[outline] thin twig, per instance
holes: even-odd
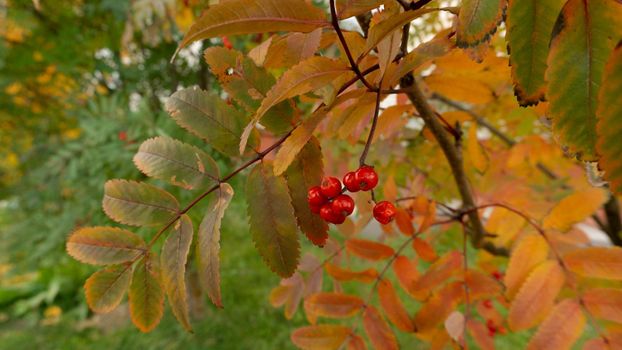
[[[468,266],[468,261],[467,250],[468,246],[467,241],[467,230],[464,222],[460,221],[463,231],[463,270],[465,301],[464,325],[463,332],[463,342],[466,343],[467,335],[467,326],[470,314],[470,300],[469,287],[467,282]]]
[[[373,141],[374,136],[377,124],[379,113],[381,98],[381,92],[377,90],[376,95],[376,101],[374,113],[372,123],[368,137],[363,151],[360,157],[359,161],[359,165],[361,166],[365,165],[365,161],[369,151],[371,144]]]
[[[340,28],[335,5],[335,0],[330,0],[331,23],[336,32],[342,46],[352,69],[359,79],[369,90],[374,91],[376,88],[369,83],[362,74],[351,53],[344,36]]]

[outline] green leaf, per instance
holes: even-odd
[[[510,53],[510,62],[516,95],[519,103],[523,106],[533,105],[545,100],[546,83],[544,78],[547,66],[546,61],[548,54],[551,35],[555,21],[564,3],[564,0],[509,0],[507,20],[506,19],[508,49]]]
[[[135,226],[153,226],[162,225],[169,222],[177,213],[179,209],[179,204],[173,195],[157,187],[144,183],[122,180],[109,180],[105,185],[103,204],[103,208],[106,214],[112,219],[120,223]]]
[[[183,215],[175,225],[174,228],[164,243],[162,248],[160,264],[162,271],[162,283],[168,298],[171,309],[174,315],[187,331],[192,331],[189,319],[185,278],[186,264],[192,240],[193,232],[193,227],[192,222],[187,215]]]
[[[198,242],[196,246],[196,253],[198,264],[199,281],[202,287],[216,306],[222,307],[220,287],[220,232],[221,222],[225,212],[234,194],[233,188],[227,183],[222,183],[216,192],[218,196],[207,212],[201,223],[198,234]]]
[[[177,51],[195,41],[219,36],[284,31],[309,32],[319,27],[330,25],[326,20],[324,11],[300,0],[233,0],[210,6],[192,26],[186,34]]]
[[[507,4],[507,0],[463,0],[461,8],[459,13],[457,25],[457,45],[460,47],[468,47],[475,46],[489,39],[495,32],[503,17]]]
[[[162,317],[163,313],[164,292],[161,286],[159,278],[160,274],[156,265],[157,261],[153,255],[149,254],[139,261],[134,272],[129,291],[129,306],[131,319],[136,327],[141,331],[146,333],[154,329],[159,323]]]
[[[117,307],[130,284],[133,269],[131,264],[124,264],[122,265],[113,265],[97,272],[90,276],[85,283],[85,293],[88,306],[95,312],[102,313],[106,313],[111,311]]]
[[[166,102],[166,107],[168,111],[178,124],[192,133],[201,138],[217,150],[229,156],[239,156],[238,147],[243,128],[249,119],[245,115],[227,104],[217,96],[202,90],[197,87],[192,87],[175,92]],[[252,138],[250,143],[253,147],[257,144],[257,140]]]
[[[569,0],[563,8],[555,26],[551,43],[546,78],[548,82],[547,97],[549,101],[549,115],[552,121],[552,130],[559,143],[566,147],[568,153],[575,154],[585,161],[596,160],[596,112],[599,89],[601,85],[605,63],[617,42],[622,36],[622,27],[619,22],[622,17],[622,4],[616,1],[602,0]]]
[[[320,183],[323,176],[323,169],[322,154],[319,142],[316,137],[312,137],[306,144],[300,152],[293,163],[288,168],[285,174],[295,213],[298,224],[301,230],[309,239],[314,244],[320,247],[324,246],[328,237],[328,226],[324,220],[318,215],[311,212],[307,199],[307,189]]]
[[[336,3],[337,10],[337,14],[340,19],[344,19],[366,13],[372,10],[377,8],[387,2],[387,0],[337,0]]]
[[[239,52],[220,47],[211,47],[204,51],[204,57],[206,61],[226,92],[249,112],[255,113],[260,106],[267,93],[276,82],[275,78],[263,68],[259,67],[250,59]],[[295,113],[289,102],[285,101],[276,105],[263,116],[262,123],[267,129],[276,134],[281,134],[290,131],[293,117]]]
[[[174,139],[166,137],[155,137],[142,143],[133,160],[138,169],[148,176],[167,181],[175,185],[188,189],[204,188],[212,185],[218,182],[219,172],[217,165],[211,157],[201,150],[191,145],[186,144]]]
[[[274,161],[274,172],[276,176],[281,175],[286,170],[294,160],[296,156],[307,143],[312,136],[314,131],[321,121],[326,117],[327,109],[323,108],[320,108],[295,129],[282,145],[276,154]]]
[[[146,250],[146,245],[142,238],[131,232],[122,229],[110,227],[86,227],[78,230],[71,234],[67,241],[66,248],[69,255],[81,262],[96,265],[102,265],[117,264],[134,260]]]
[[[264,161],[252,170],[247,180],[246,190],[251,233],[256,247],[269,267],[280,276],[285,278],[290,276],[295,272],[300,256],[300,248],[295,216],[285,178],[274,176],[271,164]]]
[[[254,128],[255,124],[260,121],[263,115],[271,108],[280,102],[293,97],[304,94],[322,87],[329,84],[334,80],[345,74],[351,74],[350,68],[344,63],[338,60],[325,57],[315,56],[300,63],[284,73],[279,80],[270,90],[266,95],[250,124],[245,128],[240,145],[240,154],[245,149],[247,137]]]
[[[598,138],[597,151],[600,156],[599,165],[604,172],[605,179],[609,181],[612,191],[619,195],[622,194],[622,159],[620,156],[622,153],[622,142],[620,142],[622,120],[620,119],[622,115],[622,104],[620,101],[622,94],[622,41],[620,41],[617,46],[614,52],[609,59],[605,69],[603,85],[600,92],[597,113],[598,120],[597,127]]]

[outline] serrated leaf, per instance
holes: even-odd
[[[363,338],[355,334],[351,334],[347,344],[347,350],[367,350],[367,348],[363,339]]]
[[[247,116],[230,106],[218,96],[212,94],[195,87],[180,90],[171,95],[166,102],[166,109],[175,121],[182,127],[204,140],[217,150],[229,156],[239,156],[238,147],[244,126],[248,120]],[[253,137],[248,143],[253,146],[257,144],[257,140]]]
[[[365,283],[370,283],[374,281],[378,276],[378,272],[372,268],[360,271],[354,271],[337,266],[330,263],[327,263],[325,266],[326,272],[337,281],[351,281],[353,280]]]
[[[171,310],[177,319],[184,327],[187,331],[192,331],[189,319],[187,299],[186,282],[186,264],[193,234],[193,226],[191,220],[187,215],[183,215],[175,225],[165,242],[162,248],[160,265],[162,270],[162,283],[168,298]]]
[[[466,147],[466,151],[472,164],[477,171],[482,174],[487,170],[489,163],[489,159],[483,147],[480,143],[477,137],[477,125],[475,124],[470,127]]]
[[[556,261],[547,261],[534,269],[522,286],[511,305],[508,317],[508,322],[511,329],[517,331],[530,328],[536,325],[549,313],[553,306],[555,300],[565,281],[564,272]]]
[[[275,83],[275,78],[263,68],[257,66],[250,58],[246,57],[240,52],[220,47],[210,47],[204,51],[204,58],[228,95],[241,104],[248,112],[253,113],[258,109],[266,94]],[[288,100],[278,104],[268,111],[262,120],[262,125],[275,134],[280,134],[290,130],[295,113]]]
[[[328,225],[320,216],[311,212],[307,199],[307,193],[308,189],[320,183],[323,176],[323,166],[321,149],[318,139],[313,136],[303,148],[295,160],[287,169],[285,176],[291,197],[298,225],[303,233],[307,236],[312,243],[320,247],[324,246],[328,237]]]
[[[122,229],[110,227],[86,227],[78,230],[71,234],[67,241],[66,248],[69,255],[81,262],[96,265],[104,265],[124,263],[133,260],[145,252],[146,246],[142,238],[131,232]]]
[[[599,209],[607,200],[608,195],[605,190],[597,188],[589,188],[589,189],[574,193],[564,198],[559,202],[555,206],[547,216],[543,219],[543,229],[554,229],[563,232],[568,231],[574,224],[582,221]]]
[[[572,271],[578,274],[586,277],[616,280],[622,280],[622,248],[616,247],[590,247],[573,251],[564,255],[563,259],[568,268]]]
[[[381,243],[368,240],[358,239],[348,239],[345,243],[346,248],[348,252],[362,258],[374,261],[382,260],[386,259],[390,257],[394,254],[394,250],[391,247]]]
[[[557,349],[562,350],[567,349],[571,349],[573,344],[581,337],[585,324],[585,318],[582,312],[581,307],[578,303],[570,299],[566,299],[555,306],[551,313],[539,328],[535,335],[530,341],[527,347],[528,350],[545,349]]]
[[[387,2],[387,0],[336,0],[337,12],[339,19],[343,19],[358,15],[363,14],[377,8]]]
[[[507,4],[507,0],[463,0],[461,8],[458,16],[456,33],[457,37],[457,45],[460,47],[468,47],[475,46],[489,39],[491,35],[495,33],[497,27],[502,20]]]
[[[602,0],[569,0],[564,6],[555,26],[547,63],[546,79],[548,82],[547,95],[549,102],[549,115],[552,121],[553,134],[562,145],[567,148],[568,153],[578,155],[583,161],[596,160],[595,148],[596,144],[596,110],[598,103],[598,90],[601,85],[605,63],[617,42],[622,36],[622,28],[619,24],[619,20],[622,16],[622,4],[616,1]]]
[[[417,269],[416,264],[404,256],[398,256],[395,260],[393,264],[393,269],[396,276],[400,285],[406,292],[410,294],[411,290],[419,276],[419,273]]]
[[[234,0],[209,6],[187,32],[177,51],[195,41],[219,36],[284,31],[293,31],[308,32],[320,27],[328,25],[323,11],[303,1],[295,0]]]
[[[418,256],[424,261],[431,262],[435,261],[438,257],[432,246],[426,241],[420,238],[414,238],[412,244],[413,248]]]
[[[281,177],[274,176],[271,164],[264,161],[254,167],[247,179],[246,190],[251,233],[256,247],[266,263],[274,272],[283,277],[289,277],[295,272],[300,255],[300,245],[298,239],[296,221],[293,208],[285,179]]]
[[[493,278],[489,275],[477,270],[473,270],[469,269],[464,277],[464,280],[468,287],[470,300],[478,300],[486,298],[493,298],[497,296],[501,293],[501,285]]]
[[[189,189],[203,188],[217,183],[219,176],[219,172],[218,167],[214,160],[206,153],[195,147],[171,138],[162,136],[149,139],[142,143],[133,160],[138,169],[148,176],[167,181],[174,185]]]
[[[245,149],[247,137],[266,112],[281,101],[316,90],[330,83],[341,76],[351,74],[351,71],[347,65],[341,61],[325,57],[315,56],[301,62],[284,73],[275,85],[266,93],[266,97],[257,111],[252,120],[245,129],[240,144],[240,153]]]
[[[598,138],[597,147],[597,151],[600,156],[599,162],[599,166],[604,172],[604,178],[608,181],[613,192],[619,195],[622,194],[622,162],[620,156],[622,153],[622,144],[619,139],[620,131],[620,115],[622,115],[622,105],[619,101],[622,91],[622,41],[620,41],[617,46],[614,52],[610,57],[605,69],[603,84],[599,96],[599,105],[596,114],[598,118],[597,127]]]
[[[368,337],[375,349],[386,350],[398,349],[397,339],[389,326],[374,306],[368,305],[363,316],[363,326]]]
[[[274,173],[278,176],[285,172],[290,165],[294,160],[298,154],[311,138],[314,131],[322,120],[326,117],[327,109],[321,108],[316,111],[299,125],[285,141],[275,155],[274,164]]]
[[[203,289],[208,295],[214,304],[219,307],[222,307],[220,287],[220,228],[222,219],[227,208],[234,194],[233,188],[227,183],[221,183],[220,187],[216,192],[217,197],[214,203],[210,207],[204,217],[199,228],[197,237],[196,252],[198,267],[199,280]]]
[[[94,312],[101,313],[106,313],[111,311],[117,307],[129,287],[132,275],[133,269],[131,264],[124,264],[122,265],[114,265],[96,272],[87,279],[84,286],[87,304]]]
[[[422,276],[418,278],[415,284],[411,289],[411,294],[415,296],[419,300],[424,300],[432,290],[438,287],[457,272],[462,267],[462,257],[460,253],[456,251],[448,253],[434,262]]]
[[[388,67],[399,52],[401,43],[402,34],[402,30],[394,30],[382,39],[377,45],[379,66],[380,66],[380,78],[383,78]]]
[[[564,0],[509,0],[506,23],[507,29],[506,38],[510,55],[510,62],[515,93],[519,103],[523,106],[533,105],[545,99],[546,84],[544,79],[547,66],[546,61],[548,55],[550,38],[557,17],[564,3]]]
[[[264,66],[271,69],[280,68],[288,68],[315,55],[316,51],[319,49],[322,36],[322,28],[319,28],[309,33],[290,33],[278,39],[273,41],[265,59]]]
[[[460,282],[451,282],[442,287],[439,291],[426,300],[415,316],[414,322],[417,327],[418,333],[425,334],[435,329],[454,311],[464,295],[464,285]]]
[[[107,216],[119,223],[136,226],[155,226],[162,225],[167,223],[176,216],[179,210],[179,204],[175,197],[169,193],[155,186],[140,182],[121,180],[111,180],[106,182],[104,192],[103,209]]]
[[[392,323],[400,330],[406,332],[414,332],[415,328],[414,324],[403,305],[396,292],[391,282],[387,280],[381,280],[378,284],[377,291],[380,302],[385,314]]]
[[[338,325],[327,325],[320,325],[308,326],[296,329],[291,335],[291,340],[298,348],[306,350],[337,350],[347,338],[351,332],[349,327]]]
[[[521,239],[511,253],[510,258],[504,279],[504,283],[506,287],[506,294],[509,299],[513,299],[516,294],[519,290],[524,281],[535,267],[544,262],[547,258],[549,251],[549,246],[542,236],[538,235],[528,235]]]
[[[594,317],[601,319],[619,323],[622,324],[622,290],[610,288],[594,288],[596,289],[591,289],[584,292],[581,298],[585,306]]]
[[[141,331],[146,333],[154,329],[159,323],[162,317],[164,309],[163,305],[164,299],[164,293],[160,281],[160,272],[156,264],[157,260],[151,255],[146,255],[137,265],[134,272],[128,294],[130,314],[134,325]]]
[[[319,317],[325,317],[339,319],[352,317],[358,313],[364,303],[362,299],[357,296],[338,293],[333,293],[323,292],[311,295],[305,299],[304,304],[305,312],[310,322],[314,324],[318,316]]]

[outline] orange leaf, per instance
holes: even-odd
[[[464,294],[464,290],[463,283],[459,282],[453,282],[446,285],[435,294],[428,299],[422,306],[415,316],[414,322],[417,328],[419,334],[427,335],[443,322],[456,307]]]
[[[367,348],[364,341],[360,336],[353,334],[352,334],[348,342],[347,346],[347,350],[366,350]]]
[[[272,289],[269,296],[269,301],[272,306],[276,308],[281,306],[284,305],[287,300],[291,287],[289,286],[285,286],[281,285]]]
[[[527,348],[528,350],[545,349],[570,349],[582,334],[585,323],[585,318],[578,303],[570,299],[566,299],[558,304],[540,327],[529,343]]]
[[[292,319],[296,312],[302,299],[305,287],[304,279],[300,273],[296,272],[293,276],[283,281],[283,283],[287,283],[290,288],[285,305],[284,314],[287,320]]]
[[[452,251],[444,256],[431,265],[427,272],[418,279],[411,292],[416,295],[418,300],[424,300],[430,292],[441,284],[448,280],[455,272],[459,270],[462,264],[462,254],[456,251]]]
[[[325,267],[328,274],[335,279],[339,281],[349,281],[354,280],[365,283],[369,283],[375,280],[378,275],[377,271],[374,269],[369,269],[361,271],[353,271],[339,267],[328,262]]]
[[[432,201],[428,201],[422,221],[418,230],[419,233],[424,232],[433,224],[436,217],[436,202]]]
[[[321,293],[314,294],[305,299],[304,304],[305,311],[310,322],[314,323],[318,316],[341,319],[351,317],[358,313],[363,304],[363,300],[356,296],[337,293],[323,292]]]
[[[394,254],[394,250],[390,247],[381,243],[371,241],[367,240],[357,239],[350,239],[345,242],[346,248],[349,252],[359,257],[374,261],[382,260],[386,259],[390,257]]]
[[[563,259],[568,268],[572,271],[583,276],[595,278],[600,278],[616,280],[622,280],[622,248],[616,247],[604,248],[606,247],[590,247],[583,249],[575,250],[564,255]]]
[[[142,238],[131,232],[122,229],[111,227],[84,227],[74,232],[67,240],[66,247],[68,254],[80,262],[98,265],[103,265],[116,264],[130,261],[136,258],[143,253],[146,249],[145,243]]]
[[[404,290],[410,294],[411,290],[419,276],[419,273],[414,262],[410,260],[404,256],[398,256],[395,260],[393,264],[393,268],[396,275],[398,279],[399,284]]]
[[[622,323],[622,290],[617,289],[599,288],[597,289],[592,289],[587,291],[583,294],[582,299],[588,309],[595,317],[614,322]]]
[[[363,318],[364,329],[375,349],[382,350],[389,349],[387,350],[398,349],[398,345],[397,340],[394,335],[389,326],[376,309],[374,306],[368,306],[365,311]]]
[[[385,280],[381,280],[378,285],[377,290],[381,305],[386,315],[393,324],[399,329],[405,332],[413,332],[415,327],[411,319],[403,305],[390,281]]]
[[[414,249],[419,257],[425,261],[430,262],[435,261],[438,257],[432,246],[428,242],[424,240],[419,238],[415,238],[412,243]]]
[[[472,336],[474,341],[480,349],[485,350],[495,350],[494,342],[494,338],[488,334],[488,330],[485,325],[481,322],[474,320],[467,320],[467,328]]]
[[[547,261],[534,269],[520,289],[509,310],[508,321],[510,328],[515,331],[531,328],[540,322],[549,312],[553,306],[556,298],[564,283],[565,279],[564,272],[556,261]]]
[[[494,279],[487,274],[482,273],[481,271],[475,270],[468,270],[465,279],[469,289],[469,297],[473,300],[477,300],[485,298],[495,297],[501,293],[501,285]]]
[[[347,338],[351,331],[348,327],[337,325],[315,325],[300,328],[295,330],[291,335],[291,339],[294,344],[301,349],[316,350],[337,350]]]
[[[566,197],[559,202],[544,219],[543,224],[543,228],[548,229],[553,229],[564,232],[569,230],[573,224],[584,220],[602,206],[608,197],[607,192],[599,188],[590,188],[583,191],[574,193]]]
[[[475,169],[480,173],[484,173],[487,169],[489,164],[489,158],[487,154],[482,146],[479,142],[477,136],[477,125],[475,124],[470,127],[467,141],[466,150],[470,160]]]
[[[409,213],[404,209],[400,207],[396,207],[396,212],[395,221],[400,231],[407,236],[411,236],[415,232],[411,217]]]
[[[518,291],[520,287],[531,271],[538,265],[546,260],[549,248],[547,243],[541,235],[528,235],[521,239],[512,252],[506,273],[504,278],[504,282],[506,286],[506,294],[511,300]]]

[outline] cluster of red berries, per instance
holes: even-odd
[[[343,187],[340,179],[333,177],[325,177],[320,185],[312,187],[308,191],[308,202],[312,212],[320,215],[325,221],[335,224],[341,224],[354,210],[355,205],[353,198],[344,193],[346,190],[350,192],[369,191],[375,188],[378,183],[378,176],[373,167],[367,166],[361,166],[358,170],[346,173],[343,179]],[[383,201],[376,204],[373,210],[374,218],[382,224],[387,224],[392,221],[396,213],[395,207],[389,201]]]

